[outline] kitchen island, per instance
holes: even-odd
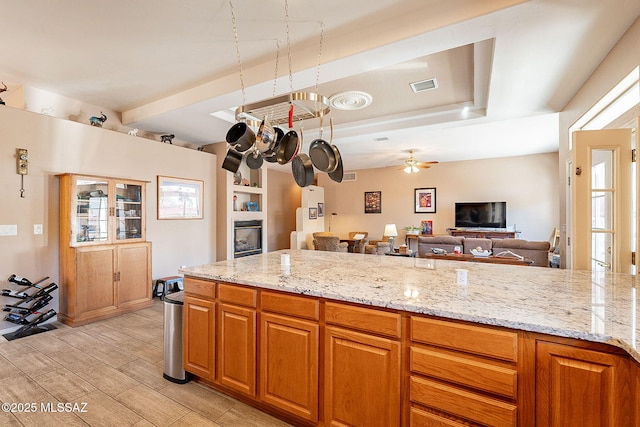
[[[567,425],[587,425],[597,419],[600,425],[639,426],[640,355],[636,340],[640,327],[635,282],[633,276],[552,269],[532,269],[514,266],[467,263],[468,285],[456,285],[456,270],[461,264],[451,261],[324,252],[287,250],[182,269],[185,279],[185,368],[205,383],[298,425],[522,425],[552,425],[560,420]],[[281,254],[290,254],[290,265],[281,265]]]

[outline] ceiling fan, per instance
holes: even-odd
[[[405,165],[400,169],[403,169],[405,173],[417,173],[421,169],[425,169],[429,168],[433,165],[438,163],[437,161],[423,162],[418,162],[414,157],[414,150],[408,150],[410,154],[409,158],[405,160]]]

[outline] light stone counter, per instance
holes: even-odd
[[[286,250],[205,265],[180,269],[184,275],[363,304],[511,328],[611,344],[623,349],[640,362],[640,353],[637,341],[640,330],[640,311],[635,276],[544,268],[360,254],[313,251]],[[468,285],[457,285],[456,273],[457,268],[468,269]],[[290,267],[281,267],[281,256],[284,252],[290,254]]]

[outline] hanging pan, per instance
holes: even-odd
[[[293,121],[293,104],[291,104],[289,108],[289,127],[291,130],[284,135],[276,151],[276,156],[277,162],[281,165],[289,163],[298,153],[300,146],[300,141],[296,132],[292,128],[293,126],[292,119]]]
[[[229,171],[233,173],[237,172],[241,164],[243,158],[242,154],[230,148],[227,152],[222,164],[222,168]]]
[[[292,173],[297,184],[301,187],[305,187],[313,184],[314,178],[314,169],[311,160],[307,154],[303,153],[299,153],[292,161]],[[301,127],[300,132],[300,148],[303,144],[303,131]]]
[[[338,160],[337,165],[335,170],[327,174],[334,181],[338,183],[341,183],[343,179],[343,162],[339,151],[337,147],[332,145],[332,146],[336,153]]]
[[[247,165],[250,169],[260,169],[263,164],[263,158],[260,153],[257,149],[255,149],[250,152],[247,153],[245,157],[245,161]]]
[[[320,171],[330,173],[335,171],[338,166],[340,158],[340,154],[337,148],[332,144],[333,136],[333,118],[330,119],[331,129],[331,135],[330,142],[328,142],[322,138],[322,115],[321,117],[321,129],[320,138],[316,139],[310,144],[309,153],[313,166]]]

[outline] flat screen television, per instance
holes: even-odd
[[[506,214],[506,202],[455,202],[455,228],[506,228],[507,221]]]

